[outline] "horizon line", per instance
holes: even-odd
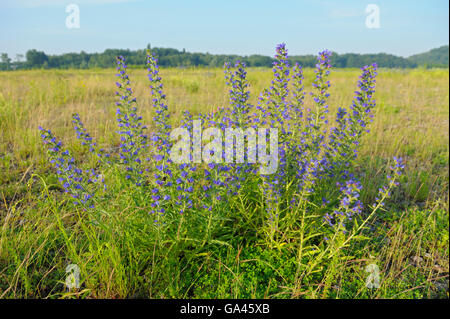
[[[59,53],[47,53],[45,50],[32,48],[28,49],[25,53],[15,53],[14,56],[21,55],[25,56],[27,51],[34,50],[43,52],[49,56],[58,56],[66,54],[79,54],[83,52],[87,54],[99,54],[103,53],[108,50],[125,50],[132,51],[145,50],[148,48],[144,47],[145,48],[137,48],[133,49],[127,48],[108,48],[101,51],[92,51],[90,52],[82,50],[77,52],[75,51],[71,51]],[[262,54],[256,53],[247,54],[227,53],[217,53],[194,51],[189,51],[184,48],[180,49],[179,48],[159,46],[155,46],[150,48],[150,50],[155,49],[174,49],[180,52],[186,51],[184,53],[199,54],[221,55],[230,56],[239,56],[244,57],[257,56],[274,57],[271,55]],[[426,51],[421,52],[412,54],[407,56],[399,55],[393,53],[383,52],[360,53],[356,52],[345,52],[343,53],[332,50],[329,50],[333,53],[340,55],[351,54],[368,55],[372,55],[383,54],[390,55],[398,57],[407,58],[420,54],[428,52],[432,50],[441,48],[449,45],[449,43],[431,48]],[[303,54],[289,54],[290,57],[299,56],[314,56],[318,53],[305,53]]]

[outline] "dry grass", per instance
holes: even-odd
[[[71,128],[71,114],[79,113],[89,131],[102,144],[110,145],[117,143],[115,135],[114,69],[102,70],[63,71],[43,70],[0,73],[0,169],[6,173],[0,176],[1,188],[9,198],[15,185],[30,166],[37,170],[44,165],[38,131],[38,125],[51,129],[71,147],[75,138]],[[449,70],[394,70],[382,69],[379,73],[376,92],[377,104],[375,118],[370,134],[366,136],[361,153],[362,164],[373,165],[375,175],[378,162],[397,154],[406,157],[409,180],[405,188],[408,196],[419,202],[439,198],[448,199],[449,115]],[[166,69],[162,72],[172,117],[176,122],[183,110],[187,109],[194,113],[210,111],[227,103],[226,89],[222,69]],[[336,70],[331,76],[330,108],[333,113],[339,106],[348,107],[351,103],[359,70]],[[151,127],[152,114],[145,70],[131,70],[131,77],[140,108],[139,112]],[[255,104],[260,91],[269,84],[271,73],[269,69],[249,69],[249,76],[252,94],[251,101]],[[306,70],[305,75],[307,88],[312,78],[312,70]]]

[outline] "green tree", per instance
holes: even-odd
[[[11,60],[8,55],[7,53],[1,53],[0,59],[1,59],[2,64],[0,68],[0,69],[5,70],[10,70],[11,68]]]
[[[32,50],[27,51],[26,55],[27,63],[31,68],[38,67],[42,67],[45,63],[46,61],[48,64],[48,56],[43,52],[34,49]]]

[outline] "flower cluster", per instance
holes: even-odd
[[[353,215],[357,215],[362,211],[363,207],[362,203],[359,199],[362,186],[358,181],[350,179],[346,181],[343,185],[337,184],[340,185],[340,189],[342,196],[340,200],[338,208],[331,213],[326,213],[324,219],[330,226],[334,226],[339,222],[341,228],[345,229],[345,220],[351,220]]]
[[[69,194],[74,204],[81,205],[85,208],[94,208],[94,202],[93,198],[98,189],[98,185],[100,182],[105,190],[106,188],[103,178],[93,169],[83,170],[75,165],[75,160],[70,154],[68,150],[61,150],[62,142],[56,140],[56,139],[50,130],[46,130],[40,127],[42,141],[47,146],[49,159],[55,168],[58,175],[58,180],[64,188],[64,192]]]
[[[79,115],[76,113],[72,115],[72,122],[77,135],[77,138],[81,140],[81,145],[85,147],[89,152],[95,154],[98,158],[98,162],[100,163],[104,161],[109,164],[111,164],[110,157],[112,156],[108,153],[106,153],[104,149],[99,149],[96,142],[93,142],[93,139],[87,131]]]
[[[119,156],[126,168],[126,178],[134,181],[137,185],[141,185],[142,181],[142,175],[144,171],[140,165],[142,161],[141,156],[142,150],[147,149],[147,136],[143,133],[146,128],[142,123],[142,117],[137,114],[136,98],[133,98],[133,92],[130,85],[130,80],[127,71],[127,66],[122,55],[117,58],[117,68],[119,81],[116,84],[119,90],[115,92],[118,99],[116,103],[117,108],[116,112],[120,138],[121,142]]]
[[[235,67],[237,70],[233,72],[230,70],[231,66],[228,62],[225,65],[225,78],[227,83],[230,87],[229,91],[229,95],[231,108],[231,126],[236,127],[245,128],[249,121],[249,116],[251,105],[248,104],[249,92],[247,89],[249,86],[248,82],[246,78],[247,73],[245,70],[245,64],[237,60]]]
[[[293,86],[293,98],[292,109],[293,111],[291,116],[293,121],[296,122],[303,118],[303,111],[305,94],[303,81],[304,79],[303,73],[303,69],[297,62],[293,68],[292,76]]]
[[[331,174],[333,173],[342,174],[344,169],[348,168],[357,155],[357,151],[360,139],[364,132],[369,132],[367,125],[373,118],[372,110],[375,106],[375,100],[372,98],[375,91],[375,78],[377,74],[377,64],[363,67],[361,75],[358,82],[358,87],[349,112],[343,108],[339,108],[336,121],[338,125],[331,129],[330,140],[327,150],[327,157],[329,164],[328,172]]]
[[[323,124],[327,124],[326,114],[329,112],[328,109],[327,100],[329,96],[328,89],[331,85],[329,80],[327,80],[331,66],[330,62],[331,52],[326,50],[319,53],[318,60],[315,71],[316,76],[312,84],[316,91],[310,93],[315,103],[315,108],[311,109],[308,115],[308,122],[310,129],[312,150],[316,152],[319,155],[321,144],[324,141],[325,133],[323,129]]]
[[[152,136],[153,147],[158,155],[162,156],[167,160],[171,146],[170,139],[170,133],[171,127],[169,123],[169,116],[168,107],[165,101],[166,97],[163,91],[163,84],[159,72],[158,59],[148,51],[147,54],[147,66],[150,92],[152,97],[152,105],[154,109],[155,115],[153,119],[156,129]]]
[[[384,206],[384,200],[390,197],[392,188],[393,188],[399,185],[398,179],[402,174],[404,167],[404,162],[402,158],[398,157],[393,157],[394,165],[390,167],[391,174],[387,175],[387,184],[378,189],[378,195],[375,199],[374,207],[380,206]]]
[[[154,216],[154,219],[157,223],[166,212],[176,212],[182,214],[193,207],[192,195],[194,188],[194,180],[192,175],[196,170],[196,168],[186,163],[180,164],[173,164],[170,155],[172,144],[170,137],[171,126],[169,122],[170,116],[166,102],[162,80],[159,74],[158,60],[149,50],[147,53],[147,66],[150,92],[152,97],[152,104],[155,115],[153,119],[155,124],[155,129],[151,138],[154,154],[151,160],[153,175],[150,206],[151,206],[150,214]],[[189,112],[184,112],[182,127],[189,130],[189,120],[193,119]]]
[[[287,122],[291,117],[291,105],[288,100],[289,92],[290,70],[290,66],[288,58],[288,52],[284,43],[277,46],[275,58],[272,69],[273,77],[269,89],[264,90],[259,98],[259,102],[257,108],[260,111],[259,118],[255,116],[255,122],[264,125],[268,124],[271,127],[278,127],[282,129],[281,135],[281,142],[290,133],[285,130],[291,125]],[[299,79],[298,75],[295,75],[297,80]]]
[[[261,185],[257,191],[263,200],[257,204],[266,212],[270,237],[276,236],[280,220],[295,206],[307,211],[320,209],[324,223],[336,231],[346,231],[346,224],[362,211],[363,207],[360,197],[362,187],[351,164],[355,160],[362,135],[367,132],[375,103],[374,96],[377,65],[364,66],[359,79],[355,96],[349,109],[339,107],[333,127],[328,126],[328,110],[330,62],[331,52],[326,50],[319,53],[311,92],[313,107],[305,107],[305,91],[303,69],[299,64],[291,65],[285,44],[279,44],[276,49],[272,71],[273,78],[269,87],[262,92],[255,108],[249,101],[250,93],[245,64],[239,61],[235,65],[225,64],[225,79],[229,89],[229,106],[217,108],[214,112],[195,115],[185,111],[182,116],[180,129],[191,138],[184,142],[190,152],[188,163],[180,163],[173,159],[174,136],[157,58],[148,50],[146,59],[154,124],[149,146],[141,116],[137,115],[137,102],[133,95],[124,56],[117,57],[117,110],[118,134],[121,141],[117,160],[111,160],[124,168],[124,177],[142,190],[151,216],[157,225],[174,224],[168,219],[191,214],[210,216],[212,212],[232,210],[226,197],[255,198],[254,190],[246,190],[246,185]],[[213,146],[203,149],[202,156],[219,158],[219,162],[210,162],[197,166],[201,161],[193,150],[194,146],[202,145],[208,136],[198,128],[198,123],[207,127],[242,129],[270,128],[278,132],[278,169],[274,174],[256,175],[257,165],[247,162],[248,148],[244,156],[244,163],[229,163],[225,157],[229,148],[234,148],[234,141],[225,140],[225,149],[220,153]],[[95,184],[102,178],[94,169],[84,170],[77,168],[68,152],[60,151],[61,143],[56,141],[51,132],[42,129],[44,142],[49,145],[49,157],[56,168],[62,185],[77,203],[92,207],[95,197]],[[78,114],[74,114],[73,121],[78,138],[86,149],[97,156],[101,163],[110,163],[110,156],[98,147],[86,130]],[[394,158],[393,175],[388,177],[388,184],[382,188],[374,206],[378,208],[389,195],[404,167],[401,158]],[[145,151],[151,146],[152,155],[143,160]],[[317,204],[317,198],[321,198],[321,203]],[[255,154],[261,155],[256,147]]]

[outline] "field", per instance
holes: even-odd
[[[449,69],[379,70],[375,96],[377,103],[370,132],[363,137],[357,163],[363,187],[361,198],[364,204],[373,202],[382,183],[392,156],[402,156],[405,160],[405,171],[386,207],[372,218],[362,238],[345,249],[345,258],[319,262],[316,268],[310,267],[313,255],[302,269],[288,244],[271,249],[264,245],[262,237],[250,235],[251,218],[244,202],[235,217],[249,226],[233,226],[235,237],[215,237],[215,241],[190,243],[186,240],[164,239],[148,234],[152,230],[137,216],[145,207],[134,206],[118,186],[105,213],[104,224],[99,226],[87,221],[81,212],[65,201],[54,171],[46,156],[38,126],[51,129],[73,153],[74,157],[89,160],[74,133],[71,122],[72,113],[78,113],[92,136],[105,148],[115,148],[120,143],[116,134],[115,69],[95,70],[43,70],[0,72],[0,298],[43,298],[47,297],[112,298],[359,298],[448,298],[449,263],[448,210],[449,172]],[[228,103],[227,90],[222,69],[161,69],[173,125],[180,120],[183,110],[190,110],[193,114],[212,111]],[[350,107],[360,69],[335,69],[330,74],[330,113],[334,116],[339,106]],[[141,116],[151,132],[153,115],[146,70],[130,69],[129,73]],[[256,104],[258,95],[271,81],[271,69],[250,68],[248,72],[252,104]],[[72,262],[80,265],[83,285],[77,291],[67,291],[64,283],[66,266]],[[374,262],[380,268],[381,286],[377,289],[366,288],[366,266]],[[305,69],[305,90],[310,91],[314,74],[312,69]],[[307,94],[305,104],[311,104],[313,99]]]

